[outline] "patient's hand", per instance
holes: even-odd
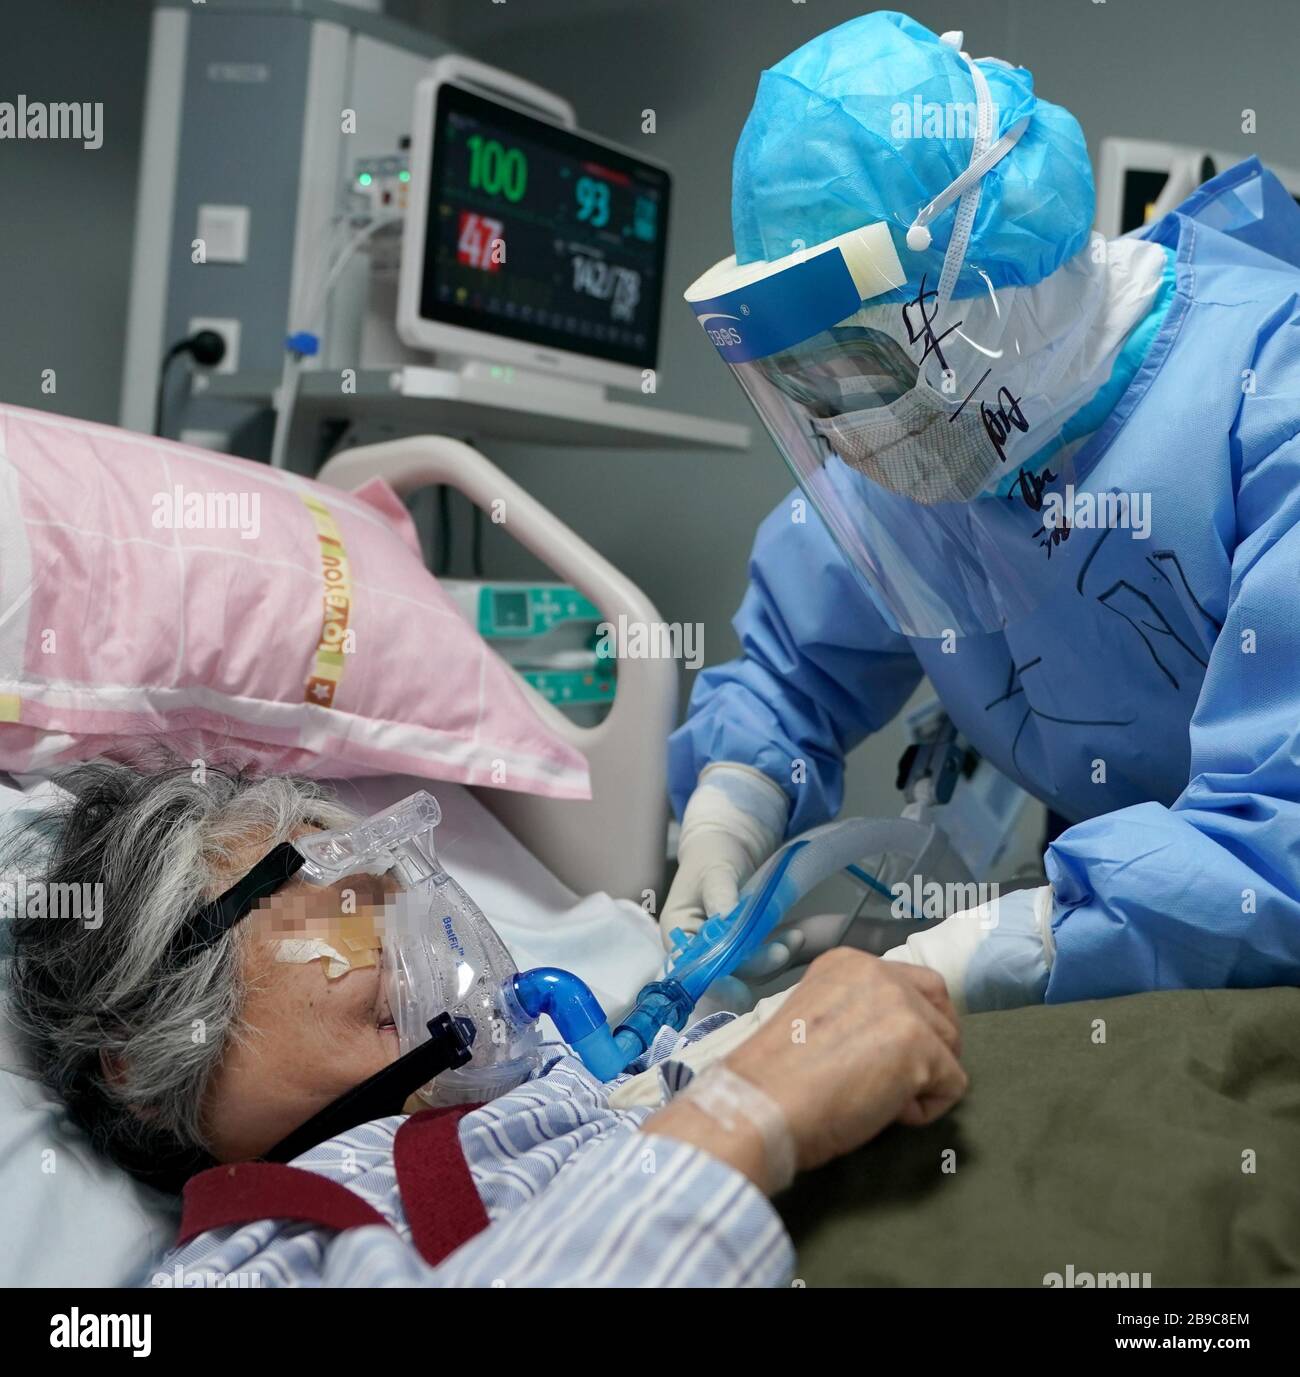
[[[814,1168],[870,1140],[890,1123],[927,1124],[944,1113],[964,1094],[968,1081],[959,1063],[960,1037],[957,1019],[942,979],[931,970],[883,961],[856,950],[836,949],[817,959],[780,1009],[722,1063],[764,1091],[781,1109],[792,1133],[798,1170]],[[766,1190],[766,1158],[758,1131],[742,1123],[730,1132],[684,1097],[676,1100],[645,1122],[644,1131],[681,1138],[730,1163]]]

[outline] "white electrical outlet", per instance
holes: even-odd
[[[250,210],[248,206],[203,204],[198,207],[195,236],[205,244],[205,261],[210,264],[220,263],[241,264],[247,261],[249,236]]]
[[[240,319],[232,318],[220,318],[196,317],[189,320],[188,330],[191,335],[199,330],[208,329],[220,334],[225,342],[226,352],[220,364],[212,371],[219,374],[234,374],[238,369],[241,325]]]

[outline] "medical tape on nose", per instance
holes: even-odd
[[[355,969],[365,969],[376,965],[383,944],[370,915],[341,915],[323,924],[325,933],[324,937],[286,938],[278,940],[275,961],[293,964],[303,964],[320,959],[326,979],[335,980]]]

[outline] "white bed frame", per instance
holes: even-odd
[[[558,735],[581,751],[589,763],[593,794],[591,801],[569,802],[492,789],[475,790],[482,802],[560,879],[579,894],[601,891],[640,902],[648,890],[660,901],[666,850],[667,798],[666,739],[676,720],[679,669],[671,659],[621,659],[614,700],[604,720],[590,729],[577,726],[527,684],[522,684],[540,718]],[[623,614],[632,622],[656,623],[661,619],[652,603],[636,586],[547,509],[471,446],[447,436],[419,436],[344,451],[330,459],[318,473],[320,482],[350,490],[379,475],[403,497],[428,485],[448,484],[485,511],[504,498],[508,531],[561,578],[578,588],[613,623]]]

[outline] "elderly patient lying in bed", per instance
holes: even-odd
[[[667,1102],[654,1107],[613,1108],[609,1089],[555,1043],[529,1081],[459,1118],[389,1114],[338,1133],[295,1157],[293,1220],[274,1214],[289,1168],[261,1165],[199,1175],[186,1194],[187,1215],[206,1181],[204,1225],[164,1261],[161,1273],[256,1276],[258,1283],[583,1285],[783,1284],[794,1262],[785,1232],[767,1200],[792,1177],[856,1147],[893,1122],[920,1125],[941,1116],[964,1092],[957,1023],[939,976],[843,949],[820,958],[773,1016],[693,1079],[673,1049],[705,1035],[722,1014],[679,1037],[665,1032],[646,1056],[660,1064]],[[44,915],[19,917],[15,931],[14,1008],[44,1074],[103,1152],[140,1177],[177,1183],[206,1167],[258,1160],[341,1096],[398,1063],[400,1050],[381,962],[359,945],[357,960],[299,959],[285,944],[294,912],[342,916],[362,889],[355,879],[313,886],[289,865],[272,884],[261,883],[294,842],[351,820],[317,785],[290,778],[256,778],[210,770],[201,784],[185,769],[146,774],[120,765],[92,765],[62,778],[74,801],[45,816],[4,859],[9,870],[39,867],[45,884],[102,885],[95,925]],[[234,1202],[220,1191],[237,1178],[244,1193]]]

